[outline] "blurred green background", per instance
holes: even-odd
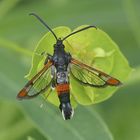
[[[47,140],[45,139],[52,140],[66,139],[89,140],[113,140],[111,139],[120,140],[140,140],[140,110],[139,108],[140,104],[139,100],[140,96],[140,62],[139,64],[140,56],[140,7],[140,0],[103,0],[105,1],[97,0],[39,0],[41,1],[33,0],[1,0],[0,3],[0,93],[0,140]],[[31,60],[31,54],[40,38],[48,31],[35,19],[28,16],[29,12],[35,12],[42,16],[52,28],[63,25],[67,26],[73,29],[83,24],[95,25],[108,33],[115,42],[119,45],[120,49],[129,61],[131,67],[135,69],[132,75],[124,86],[116,92],[114,96],[108,100],[96,105],[85,107],[80,106],[76,109],[74,118],[70,121],[63,121],[60,113],[57,108],[47,103],[42,109],[38,106],[43,102],[40,98],[32,101],[28,101],[20,102],[16,100],[16,96],[21,87],[25,84],[26,80],[23,78],[30,68]]]

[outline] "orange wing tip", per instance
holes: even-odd
[[[107,85],[108,84],[112,86],[122,86],[123,84],[118,80],[113,78],[109,78],[107,81]]]
[[[17,98],[18,99],[20,100],[27,96],[27,92],[25,88],[23,89],[18,93]]]

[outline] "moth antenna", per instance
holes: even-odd
[[[90,25],[90,26],[85,27],[76,31],[71,33],[62,39],[62,41],[63,41],[69,37],[79,32],[86,30],[90,28],[96,28],[97,30],[97,27],[95,26]]]
[[[50,32],[51,30],[51,32],[54,36],[56,40],[58,40],[56,35],[52,30],[41,18],[41,16],[40,18],[37,14],[33,13],[31,13],[28,15],[34,16],[46,27]]]

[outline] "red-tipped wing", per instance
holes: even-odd
[[[49,61],[33,78],[29,81],[28,82],[20,92],[18,93],[17,98],[20,99],[29,99],[35,97],[41,93],[42,93],[47,90],[51,83],[51,81],[49,69],[52,65],[52,62]]]
[[[72,66],[71,67],[70,72],[73,78],[77,80],[77,81],[82,83],[82,84],[94,87],[104,87],[108,85],[113,86],[117,86],[121,85],[121,82],[117,79],[101,71],[87,65],[77,60],[72,58],[71,62]]]

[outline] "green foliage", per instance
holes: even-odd
[[[1,120],[0,131],[0,140],[27,140],[27,138],[29,135],[31,139],[32,136],[34,136],[39,139],[44,140],[46,139],[41,135],[41,134],[34,126],[29,119],[25,118],[25,116],[21,111],[18,106],[11,102],[1,101],[0,104],[0,111],[1,113],[0,118],[2,121]],[[10,116],[9,114],[10,112]]]
[[[30,117],[37,127],[42,132],[44,136],[51,140],[52,139],[54,140],[59,139],[63,139],[72,140],[70,139],[77,140],[82,140],[87,139],[91,140],[95,138],[97,140],[103,139],[106,140],[113,140],[113,138],[110,132],[106,126],[103,121],[93,109],[92,107],[86,107],[88,108],[82,107],[80,107],[75,110],[75,115],[73,119],[69,121],[65,121],[63,120],[59,110],[55,107],[50,104],[43,104],[45,105],[41,110],[39,107],[39,102],[41,102],[40,100],[36,101],[38,100],[34,101],[33,100],[30,102],[23,103],[23,107],[25,108],[25,111]],[[94,135],[91,134],[94,132]],[[86,114],[85,116],[82,114]],[[87,128],[89,129],[84,129]]]
[[[74,129],[81,129],[84,121],[84,128],[82,131],[78,130],[83,139],[96,138],[105,139],[103,138],[110,139],[112,134],[115,140],[136,140],[140,138],[139,130],[140,132],[140,113],[139,108],[140,104],[139,100],[140,96],[139,92],[140,88],[139,84],[140,78],[140,67],[139,63],[140,57],[139,53],[140,39],[139,16],[140,10],[139,5],[140,5],[138,0],[123,0],[114,1],[110,0],[106,1],[90,0],[83,1],[79,0],[45,0],[41,1],[27,0],[1,0],[0,3],[0,93],[0,140],[24,140],[29,139],[40,140],[52,139],[53,136],[58,130],[62,132],[61,139],[69,134],[74,135],[78,139],[74,134],[78,132]],[[19,91],[27,81],[26,79],[22,79],[29,68],[31,60],[31,52],[27,50],[34,50],[36,44],[38,41],[47,30],[39,24],[36,20],[27,15],[31,12],[36,12],[52,27],[63,25],[70,27],[77,27],[75,26],[85,24],[96,25],[105,30],[115,41],[132,66],[136,69],[133,73],[129,80],[121,89],[117,91],[117,94],[108,100],[99,104],[90,107],[94,115],[91,118],[91,113],[87,111],[88,107],[80,107],[76,109],[74,119],[68,122],[64,122],[58,109],[50,104],[45,107],[47,112],[39,108],[39,104],[43,101],[40,99],[38,104],[38,98],[33,101],[25,101],[17,103],[16,96]],[[100,57],[110,56],[114,51],[106,51],[99,47],[94,50]],[[64,129],[70,129],[64,135],[63,131]],[[91,125],[90,120],[92,123],[94,119],[98,121]],[[99,129],[98,125],[94,126],[94,125],[99,123],[102,130]],[[74,120],[78,127],[73,127]],[[57,115],[62,122],[56,120]],[[85,134],[83,130],[90,131]],[[101,114],[99,115],[95,115],[97,114],[94,110]],[[52,115],[52,111],[56,113]],[[104,121],[99,117],[101,116],[104,120]],[[86,59],[86,63],[89,64],[89,63]],[[110,130],[108,133],[108,126]],[[116,63],[119,65],[120,62]],[[118,76],[114,75],[118,78]],[[90,118],[86,117],[90,116]]]
[[[111,39],[106,33],[99,29],[89,29],[87,30],[79,33],[72,36],[65,41],[64,40],[65,49],[69,52],[71,53],[72,57],[73,57],[91,66],[101,70],[121,80],[125,85],[125,80],[127,79],[129,74],[131,73],[131,69],[129,66],[127,61],[123,55],[120,51],[118,47]],[[116,87],[108,87],[100,89],[88,87],[84,87],[84,86],[77,82],[71,77],[70,81],[71,87],[71,94],[72,92],[71,100],[74,107],[77,103],[84,105],[87,105],[100,102],[109,98],[117,89]],[[32,66],[30,71],[27,77],[30,80],[39,70],[43,68],[45,57],[40,55],[43,52],[50,53],[48,54],[53,54],[53,46],[56,42],[56,41],[51,33],[49,32],[40,40],[33,54],[32,62]],[[71,33],[71,30],[67,27],[60,27],[53,29],[56,34],[58,38],[62,38]],[[48,101],[58,106],[59,106],[59,101],[57,95],[55,91],[53,91],[53,93],[48,97]],[[86,25],[82,26],[81,26],[74,30],[74,31],[86,26]],[[47,92],[46,90],[46,94],[47,96]]]

